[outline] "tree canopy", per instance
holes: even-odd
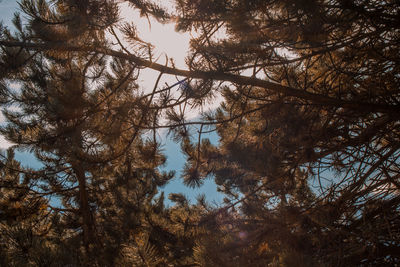
[[[0,257],[4,266],[397,266],[400,262],[400,170],[399,166],[400,72],[400,4],[396,1],[314,0],[310,1],[282,0],[219,1],[211,0],[174,0],[172,10],[149,0],[114,1],[110,0],[22,0],[20,4],[23,16],[16,14],[13,21],[16,33],[0,26],[0,99],[7,122],[0,132],[15,144],[2,158],[0,173]],[[165,64],[154,57],[153,47],[138,36],[134,23],[122,23],[118,8],[124,1],[143,16],[164,23],[175,23],[177,31],[190,31],[192,35],[185,68],[179,69],[167,56]],[[226,196],[223,204],[211,206],[203,196],[193,205],[182,194],[170,194],[169,199],[175,204],[166,208],[160,188],[175,175],[160,170],[165,161],[158,132],[168,128],[170,137],[179,142],[187,160],[181,178],[188,187],[198,187],[207,179],[214,179],[219,191]],[[14,158],[15,149],[33,152],[44,166],[35,170],[22,167]],[[141,87],[138,82],[144,68],[157,71],[151,89]],[[188,119],[189,110],[202,110],[217,97],[224,99],[216,110],[200,113],[196,120]],[[176,75],[178,82],[170,86],[161,82],[165,75]],[[204,135],[215,130],[220,137],[215,146]],[[18,84],[20,88],[14,90],[10,83]]]

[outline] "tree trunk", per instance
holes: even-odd
[[[86,178],[84,170],[79,164],[73,164],[72,168],[76,175],[79,185],[79,189],[80,211],[82,218],[83,239],[85,248],[87,253],[90,254],[94,244],[95,238],[95,228],[94,223],[89,204],[87,188],[86,183]]]

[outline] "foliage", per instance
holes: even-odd
[[[152,46],[139,38],[133,24],[119,24],[118,5],[115,1],[69,0],[43,1],[23,0],[20,8],[27,17],[25,22],[17,15],[14,20],[16,34],[0,26],[0,94],[7,123],[0,132],[19,149],[33,152],[43,165],[39,170],[24,169],[13,159],[12,150],[3,159],[0,188],[4,197],[0,204],[1,236],[0,245],[3,265],[18,266],[82,265],[87,266],[397,266],[400,260],[399,131],[399,23],[400,5],[395,1],[352,1],[336,0],[288,1],[256,0],[247,1],[175,0],[175,11],[171,12],[152,1],[126,1],[142,15],[163,22],[174,22],[178,31],[192,31],[191,48],[186,58],[187,70],[178,69],[169,59],[162,65],[154,59]],[[194,206],[181,194],[170,194],[174,206],[164,207],[164,195],[157,190],[172,178],[173,173],[162,173],[159,168],[165,161],[157,135],[162,128],[167,128],[188,158],[182,176],[185,185],[195,188],[211,177],[226,196],[223,207],[211,207],[202,197]],[[160,72],[151,91],[136,84],[144,67]],[[224,99],[219,108],[211,112],[203,112],[196,122],[186,119],[189,110],[201,110],[218,95]],[[220,142],[215,146],[203,136],[210,131],[218,132]],[[168,74],[176,76],[178,83],[162,85],[162,77]],[[19,83],[20,89],[12,90],[9,82]],[[51,197],[59,199],[59,207],[50,201]]]
[[[213,116],[220,139],[219,145],[215,147],[206,142],[185,145],[189,160],[188,170],[198,175],[187,175],[187,184],[200,184],[202,179],[211,174],[222,192],[228,196],[228,206],[240,206],[240,219],[235,229],[244,231],[248,237],[244,246],[247,250],[253,246],[257,248],[251,253],[234,252],[221,261],[226,263],[234,254],[245,261],[241,265],[266,266],[263,258],[257,263],[244,263],[268,255],[270,263],[286,266],[320,266],[397,265],[399,199],[398,103],[399,99],[398,52],[398,25],[395,18],[400,6],[390,1],[227,1],[217,4],[212,1],[179,1],[178,29],[196,28],[201,34],[192,41],[193,53],[188,56],[190,69],[208,72],[221,72],[239,75],[251,74],[250,81],[262,79],[286,86],[286,90],[243,84],[221,87],[224,102]],[[224,31],[225,35],[221,40],[217,31]],[[212,261],[214,265],[223,266],[216,261]]]

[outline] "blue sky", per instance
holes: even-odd
[[[194,189],[186,187],[181,181],[180,177],[180,173],[185,162],[184,156],[181,152],[180,145],[166,138],[163,147],[164,151],[167,157],[167,165],[163,168],[166,170],[176,170],[176,177],[162,189],[167,197],[169,193],[183,193],[193,202],[199,194],[205,194],[209,202],[218,203],[222,203],[223,195],[217,192],[215,183],[210,179],[206,180],[204,184],[199,188]],[[139,20],[135,19],[139,24],[138,28],[144,37],[156,45],[161,46],[159,54],[166,53],[173,56],[178,65],[182,65],[184,57],[184,53],[188,46],[189,35],[182,35],[173,31],[173,25],[163,25],[153,22],[151,26],[152,32],[148,32],[149,26],[146,20]],[[11,27],[11,22],[13,15],[18,9],[17,1],[13,0],[0,0],[0,19],[4,25]],[[18,152],[15,157],[24,165],[37,168],[41,165],[32,154]],[[148,79],[150,84],[153,82],[154,73],[145,73],[143,83],[145,86]],[[214,134],[209,137],[213,143],[217,142],[218,137]],[[152,36],[160,36],[161,31],[165,35],[160,39],[152,39]],[[121,14],[126,16],[130,11],[127,9],[122,9]],[[163,37],[168,36],[168,38]],[[191,115],[196,116],[196,114]]]
[[[16,12],[18,7],[17,1],[13,0],[0,0],[0,20],[1,20],[6,24],[10,23],[10,22],[13,17],[14,12]]]

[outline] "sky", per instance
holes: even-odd
[[[177,67],[181,68],[185,68],[184,58],[189,46],[190,34],[177,33],[174,29],[174,25],[168,24],[164,25],[152,20],[150,22],[144,18],[140,18],[139,13],[125,5],[121,6],[120,13],[127,21],[134,21],[140,36],[142,40],[152,43],[155,47],[155,58],[160,58],[160,62],[164,62],[165,55],[173,59]],[[203,186],[195,189],[189,188],[182,184],[180,177],[180,172],[185,162],[185,157],[181,152],[180,145],[165,137],[165,132],[160,135],[165,140],[163,148],[167,158],[167,165],[162,169],[167,170],[175,170],[177,173],[174,179],[167,184],[162,190],[167,197],[169,193],[182,193],[188,197],[193,203],[198,195],[205,194],[209,202],[217,204],[222,202],[223,195],[217,192],[215,183],[211,179],[206,180]],[[16,0],[0,0],[0,20],[5,25],[12,29],[11,22],[14,14],[19,8]],[[148,69],[142,71],[139,84],[145,88],[152,88],[158,73]],[[40,164],[34,156],[26,152],[16,152],[16,158],[25,166],[34,167],[38,168]],[[11,145],[0,134],[0,149],[4,150]],[[166,76],[162,82],[172,84],[176,81],[176,77]],[[216,143],[218,139],[215,134],[210,136],[211,142]],[[189,116],[189,118],[195,118],[199,114],[194,110]],[[4,117],[0,114],[0,125],[4,125]],[[216,103],[208,108],[216,107]]]

